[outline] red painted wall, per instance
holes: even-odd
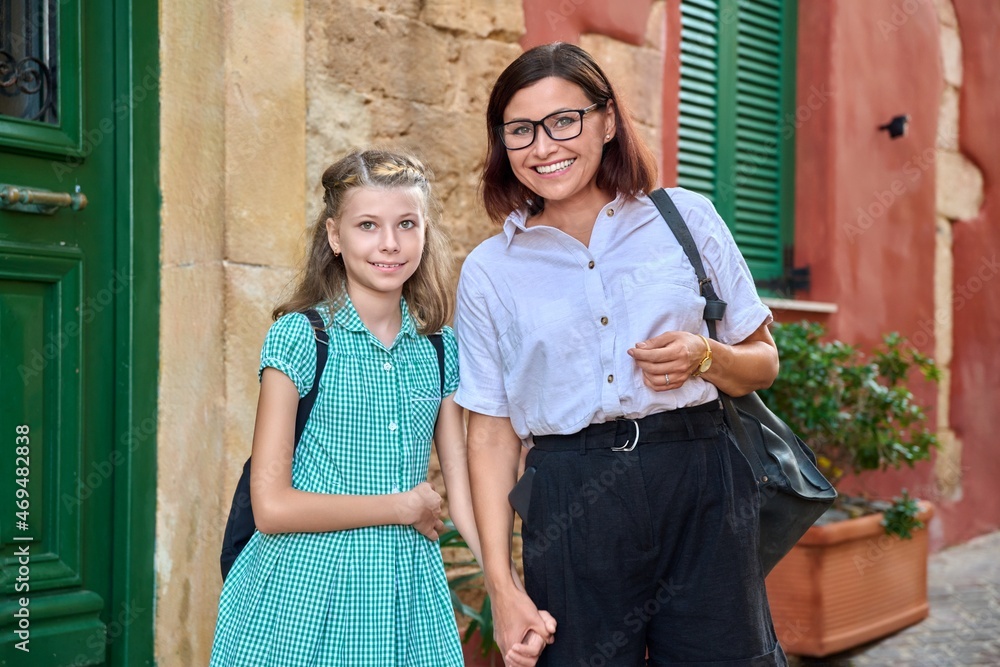
[[[884,333],[897,330],[931,355],[935,341],[919,325],[932,317],[935,237],[935,138],[943,83],[938,44],[938,19],[932,3],[913,3],[911,14],[900,13],[899,4],[890,0],[849,1],[799,3],[796,176],[796,263],[812,267],[812,290],[799,298],[835,302],[840,310],[827,319],[831,336],[866,346],[878,343]],[[867,475],[861,480],[848,480],[840,486],[849,492],[862,490],[884,498],[897,495],[903,486],[926,498],[933,490],[933,474],[929,464],[923,464],[914,472]],[[893,140],[877,127],[900,113],[911,116],[906,136]],[[914,389],[925,404],[935,404],[934,387],[919,383]]]
[[[932,2],[914,2],[834,0],[799,4],[797,173],[796,178],[796,262],[812,266],[813,290],[800,297],[838,303],[839,311],[828,319],[833,336],[861,344],[876,343],[884,331],[899,330],[925,352],[933,355],[933,289],[935,233],[935,139],[942,88],[938,19]],[[963,487],[959,498],[939,497],[930,464],[920,464],[915,471],[870,474],[843,486],[848,492],[862,490],[884,497],[896,496],[904,485],[915,495],[932,499],[940,508],[932,530],[932,546],[939,548],[1000,527],[1000,495],[994,491],[1000,472],[1000,452],[994,443],[1000,399],[1000,357],[993,350],[1000,337],[1000,306],[992,280],[1000,269],[992,261],[1000,247],[1000,206],[994,189],[1000,166],[994,132],[1000,121],[1000,74],[995,65],[996,44],[1000,43],[1000,4],[957,0],[965,74],[961,103],[961,148],[983,170],[987,184],[987,205],[978,219],[955,225],[955,285],[953,378],[950,421],[962,443]],[[893,141],[876,127],[903,112],[912,116],[907,136]],[[917,380],[914,387],[924,404],[935,405],[934,389]],[[961,288],[976,294],[961,302]]]
[[[897,4],[891,0],[850,1],[835,0],[819,3],[801,2],[798,52],[796,226],[797,262],[812,266],[813,289],[803,297],[840,303],[840,311],[829,319],[834,335],[858,343],[878,342],[882,332],[896,329],[913,337],[921,320],[932,315],[935,224],[934,149],[942,82],[935,9],[931,3],[916,4],[918,8],[895,33],[880,27],[879,17],[889,17]],[[895,141],[877,127],[902,112],[911,116],[907,135]],[[925,340],[925,351],[933,351],[933,341]]]
[[[927,354],[934,354],[935,140],[943,82],[938,19],[933,3],[925,0],[827,0],[799,3],[796,129],[796,264],[812,267],[812,290],[797,297],[839,304],[836,315],[812,317],[826,322],[833,336],[862,345],[875,345],[886,331],[900,331]],[[1000,123],[1000,68],[996,67],[996,45],[1000,43],[1000,2],[955,0],[963,46],[964,79],[961,98],[960,139],[962,152],[983,171],[987,195],[980,217],[955,224],[954,356],[952,363],[951,424],[962,443],[963,487],[959,498],[939,498],[931,465],[924,462],[914,470],[868,475],[841,485],[848,492],[862,491],[889,498],[906,486],[914,495],[933,500],[940,508],[932,526],[932,546],[936,549],[1000,528],[1000,495],[994,491],[1000,475],[1000,448],[995,444],[1000,393],[1000,355],[993,351],[1000,336],[999,266],[1000,250],[1000,157],[995,136]],[[525,1],[526,47],[555,40],[578,42],[580,33],[593,32],[640,44],[649,8],[647,0],[615,5],[615,18],[604,17],[606,5],[578,0]],[[667,50],[664,63],[662,183],[675,184],[679,82],[680,0],[667,0]],[[910,115],[907,136],[892,141],[878,126],[903,113]],[[936,405],[935,388],[916,380],[914,388],[923,404]]]
[[[1000,267],[997,263],[1000,258],[1000,155],[997,129],[1000,125],[1000,69],[996,63],[1000,41],[1000,3],[977,0],[955,0],[963,51],[963,82],[960,101],[960,149],[984,174],[985,201],[978,217],[954,224],[955,288],[953,309],[955,336],[954,346],[951,423],[963,445],[963,496],[950,514],[946,539],[951,543],[1000,527],[1000,495],[997,491],[1000,474],[1000,448],[998,444],[1000,396],[1000,354],[996,351],[1000,337]]]
[[[649,18],[652,0],[621,0],[613,3],[584,0],[523,0],[526,32],[520,41],[524,49],[556,41],[579,43],[582,33],[600,34],[632,44],[638,45],[643,43]],[[666,24],[662,103],[660,182],[667,185],[675,185],[677,178],[677,155],[680,72],[681,0],[666,0]]]
[[[680,69],[681,15],[681,0],[666,0],[666,23],[663,84],[662,91],[661,164],[660,183],[672,187],[677,184],[678,174],[678,162],[677,149],[679,137]]]
[[[521,40],[522,47],[526,50],[535,46],[556,41],[578,43],[581,34],[589,33],[600,34],[632,44],[641,44],[645,35],[652,0],[619,0],[613,3],[584,0],[524,0],[523,5],[526,31]]]

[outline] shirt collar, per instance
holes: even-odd
[[[362,321],[351,299],[345,292],[341,306],[334,311],[332,319],[333,324],[349,331],[370,333]],[[400,297],[401,321],[400,333],[412,337],[416,337],[418,333],[414,322],[405,299]]]
[[[503,232],[505,236],[507,247],[509,247],[518,232],[526,232],[534,230],[526,225],[527,217],[527,210],[522,208],[511,213],[506,219],[503,226]],[[622,194],[618,194],[613,200],[602,207],[602,212],[610,207],[615,209],[616,213],[627,201]],[[598,215],[598,222],[603,216]]]

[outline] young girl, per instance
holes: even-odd
[[[462,412],[451,396],[458,384],[457,350],[453,330],[444,326],[452,306],[448,250],[423,164],[408,155],[368,149],[353,152],[325,171],[323,178],[325,208],[313,230],[305,272],[291,300],[277,308],[261,354],[261,387],[252,450],[251,496],[257,530],[234,564],[223,587],[211,661],[212,667],[283,666],[459,666],[463,661],[439,546],[441,498],[426,481],[433,435],[449,495],[451,517],[478,559],[480,552],[472,515]],[[329,333],[329,356],[322,376],[316,379],[316,340],[303,309],[317,308]],[[293,440],[297,402],[319,381],[319,395],[296,449]],[[439,365],[427,333],[442,332],[446,358],[445,397],[441,396]]]

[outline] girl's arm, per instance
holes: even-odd
[[[444,527],[441,518],[441,498],[426,481],[409,491],[394,494],[359,496],[303,492],[293,488],[291,471],[294,448],[295,419],[299,398],[295,384],[283,372],[267,366],[263,371],[252,448],[251,485],[251,501],[257,529],[262,533],[325,532],[369,526],[394,524],[411,525],[431,540],[436,540]]]
[[[456,527],[478,562],[482,564],[482,553],[473,511],[469,475],[464,411],[450,395],[443,400],[440,407],[434,438],[439,461],[448,495],[448,511]]]

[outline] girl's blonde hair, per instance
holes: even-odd
[[[451,282],[451,265],[447,235],[441,226],[440,208],[431,190],[430,173],[418,159],[410,154],[378,149],[353,151],[327,169],[323,174],[324,208],[311,229],[308,252],[305,265],[292,296],[273,310],[274,320],[287,313],[300,312],[324,302],[336,310],[344,299],[347,276],[342,258],[335,256],[329,244],[326,226],[327,219],[339,220],[346,196],[352,188],[363,187],[381,188],[416,187],[422,195],[425,230],[425,243],[421,261],[416,271],[403,285],[403,294],[419,332],[424,335],[439,331],[451,318],[454,300]]]

